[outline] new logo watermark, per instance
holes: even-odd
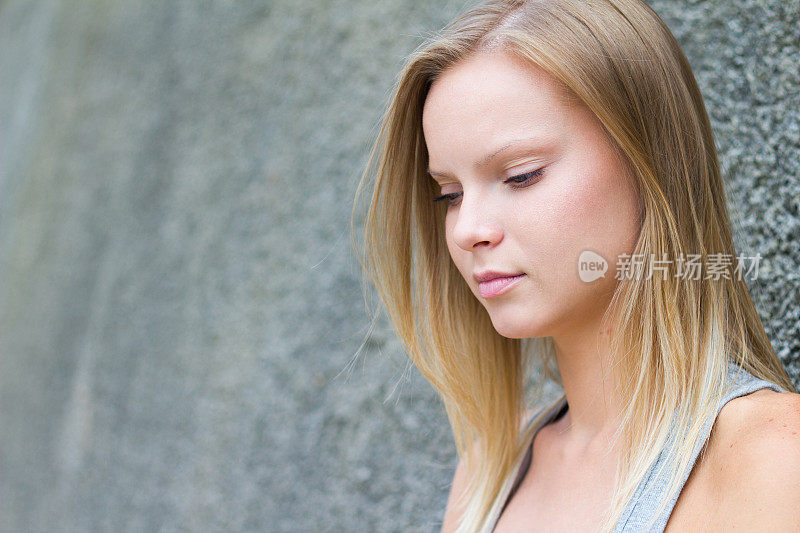
[[[650,279],[656,271],[663,277],[670,276],[676,278],[696,280],[705,279],[742,279],[748,276],[755,281],[758,277],[758,269],[761,257],[759,253],[754,256],[717,253],[708,255],[707,260],[703,263],[701,254],[682,254],[672,259],[663,254],[659,260],[652,254],[621,254],[617,257],[615,279],[619,280],[630,279]],[[581,280],[588,283],[605,276],[608,269],[608,261],[597,253],[590,250],[584,250],[580,255],[578,261],[578,273]]]
[[[590,250],[585,250],[580,254],[579,259],[578,272],[581,280],[588,283],[605,276],[605,274],[608,268],[608,262],[600,255]]]

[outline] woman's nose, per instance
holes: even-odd
[[[456,215],[457,219],[452,230],[452,236],[455,243],[461,248],[467,251],[471,251],[480,246],[494,246],[502,240],[503,232],[500,225],[489,206],[487,200],[477,197],[468,197],[463,192]]]

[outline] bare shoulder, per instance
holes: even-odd
[[[730,449],[735,449],[741,452],[751,450],[760,445],[774,446],[776,440],[789,442],[800,437],[797,431],[800,424],[800,394],[775,392],[769,389],[760,389],[752,393],[732,399],[723,406],[718,415],[713,428],[714,439],[728,443]]]
[[[727,402],[720,411],[709,439],[706,457],[719,493],[717,498],[720,526],[726,529],[734,527],[746,530],[783,527],[790,529],[800,523],[800,394],[775,392],[769,389],[762,389]]]

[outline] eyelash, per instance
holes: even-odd
[[[512,188],[520,189],[531,185],[534,180],[543,174],[544,170],[544,167],[516,176],[514,176],[504,181],[504,183],[509,183]],[[450,207],[455,205],[454,201],[459,197],[461,193],[450,193],[436,197],[433,201],[436,202],[443,200],[447,200],[447,206]]]

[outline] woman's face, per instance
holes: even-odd
[[[447,69],[433,84],[423,107],[423,129],[429,156],[429,171],[440,186],[441,202],[449,204],[445,220],[446,240],[452,260],[479,301],[485,306],[497,332],[512,339],[549,336],[592,326],[602,316],[614,290],[618,254],[631,253],[639,233],[640,203],[628,168],[616,154],[599,121],[585,106],[563,104],[552,76],[502,51],[480,52]],[[586,250],[599,254],[608,264],[604,277],[584,282],[579,274],[579,257]],[[474,276],[491,270],[518,278],[479,283]],[[584,263],[582,270],[590,278],[592,265]]]

